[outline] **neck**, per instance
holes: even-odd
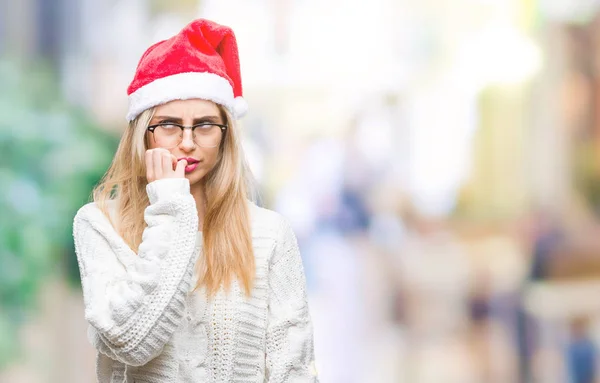
[[[190,192],[195,200],[198,217],[198,230],[201,231],[203,230],[203,223],[206,210],[206,198],[204,186],[200,181],[190,186]]]

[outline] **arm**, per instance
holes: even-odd
[[[318,383],[314,360],[313,330],[307,302],[305,276],[301,258],[295,235],[287,222],[282,220],[275,250],[270,263],[269,280],[269,298],[268,321],[266,341],[266,375],[268,383],[299,382]]]
[[[183,303],[188,290],[193,268],[198,222],[194,200],[189,191],[189,181],[185,179],[162,179],[146,185],[150,203],[143,214],[148,227],[144,231],[138,254],[131,250],[99,209],[92,204],[81,207],[74,219],[73,233],[83,288],[86,318],[91,326],[89,334],[92,342],[99,352],[129,365],[144,365],[159,354],[177,327],[183,312]]]

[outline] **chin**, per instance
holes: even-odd
[[[185,175],[185,179],[186,178],[190,181],[190,185],[193,185],[201,181],[204,177],[205,173],[200,171],[200,172],[195,171],[191,173]]]

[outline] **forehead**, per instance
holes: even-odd
[[[219,108],[214,102],[200,99],[191,99],[187,100],[176,100],[157,106],[155,110],[155,115],[165,115],[184,118],[185,117],[197,117],[209,115],[219,115]]]

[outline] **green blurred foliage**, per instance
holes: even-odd
[[[45,278],[54,275],[67,275],[74,286],[78,286],[79,279],[72,238],[72,221],[77,209],[88,201],[92,188],[100,179],[110,162],[117,144],[117,138],[100,129],[81,109],[68,105],[61,97],[60,89],[51,70],[39,64],[26,66],[14,61],[0,60],[0,183],[2,190],[0,194],[0,370],[18,353],[18,329],[20,324],[35,311],[36,300]]]

